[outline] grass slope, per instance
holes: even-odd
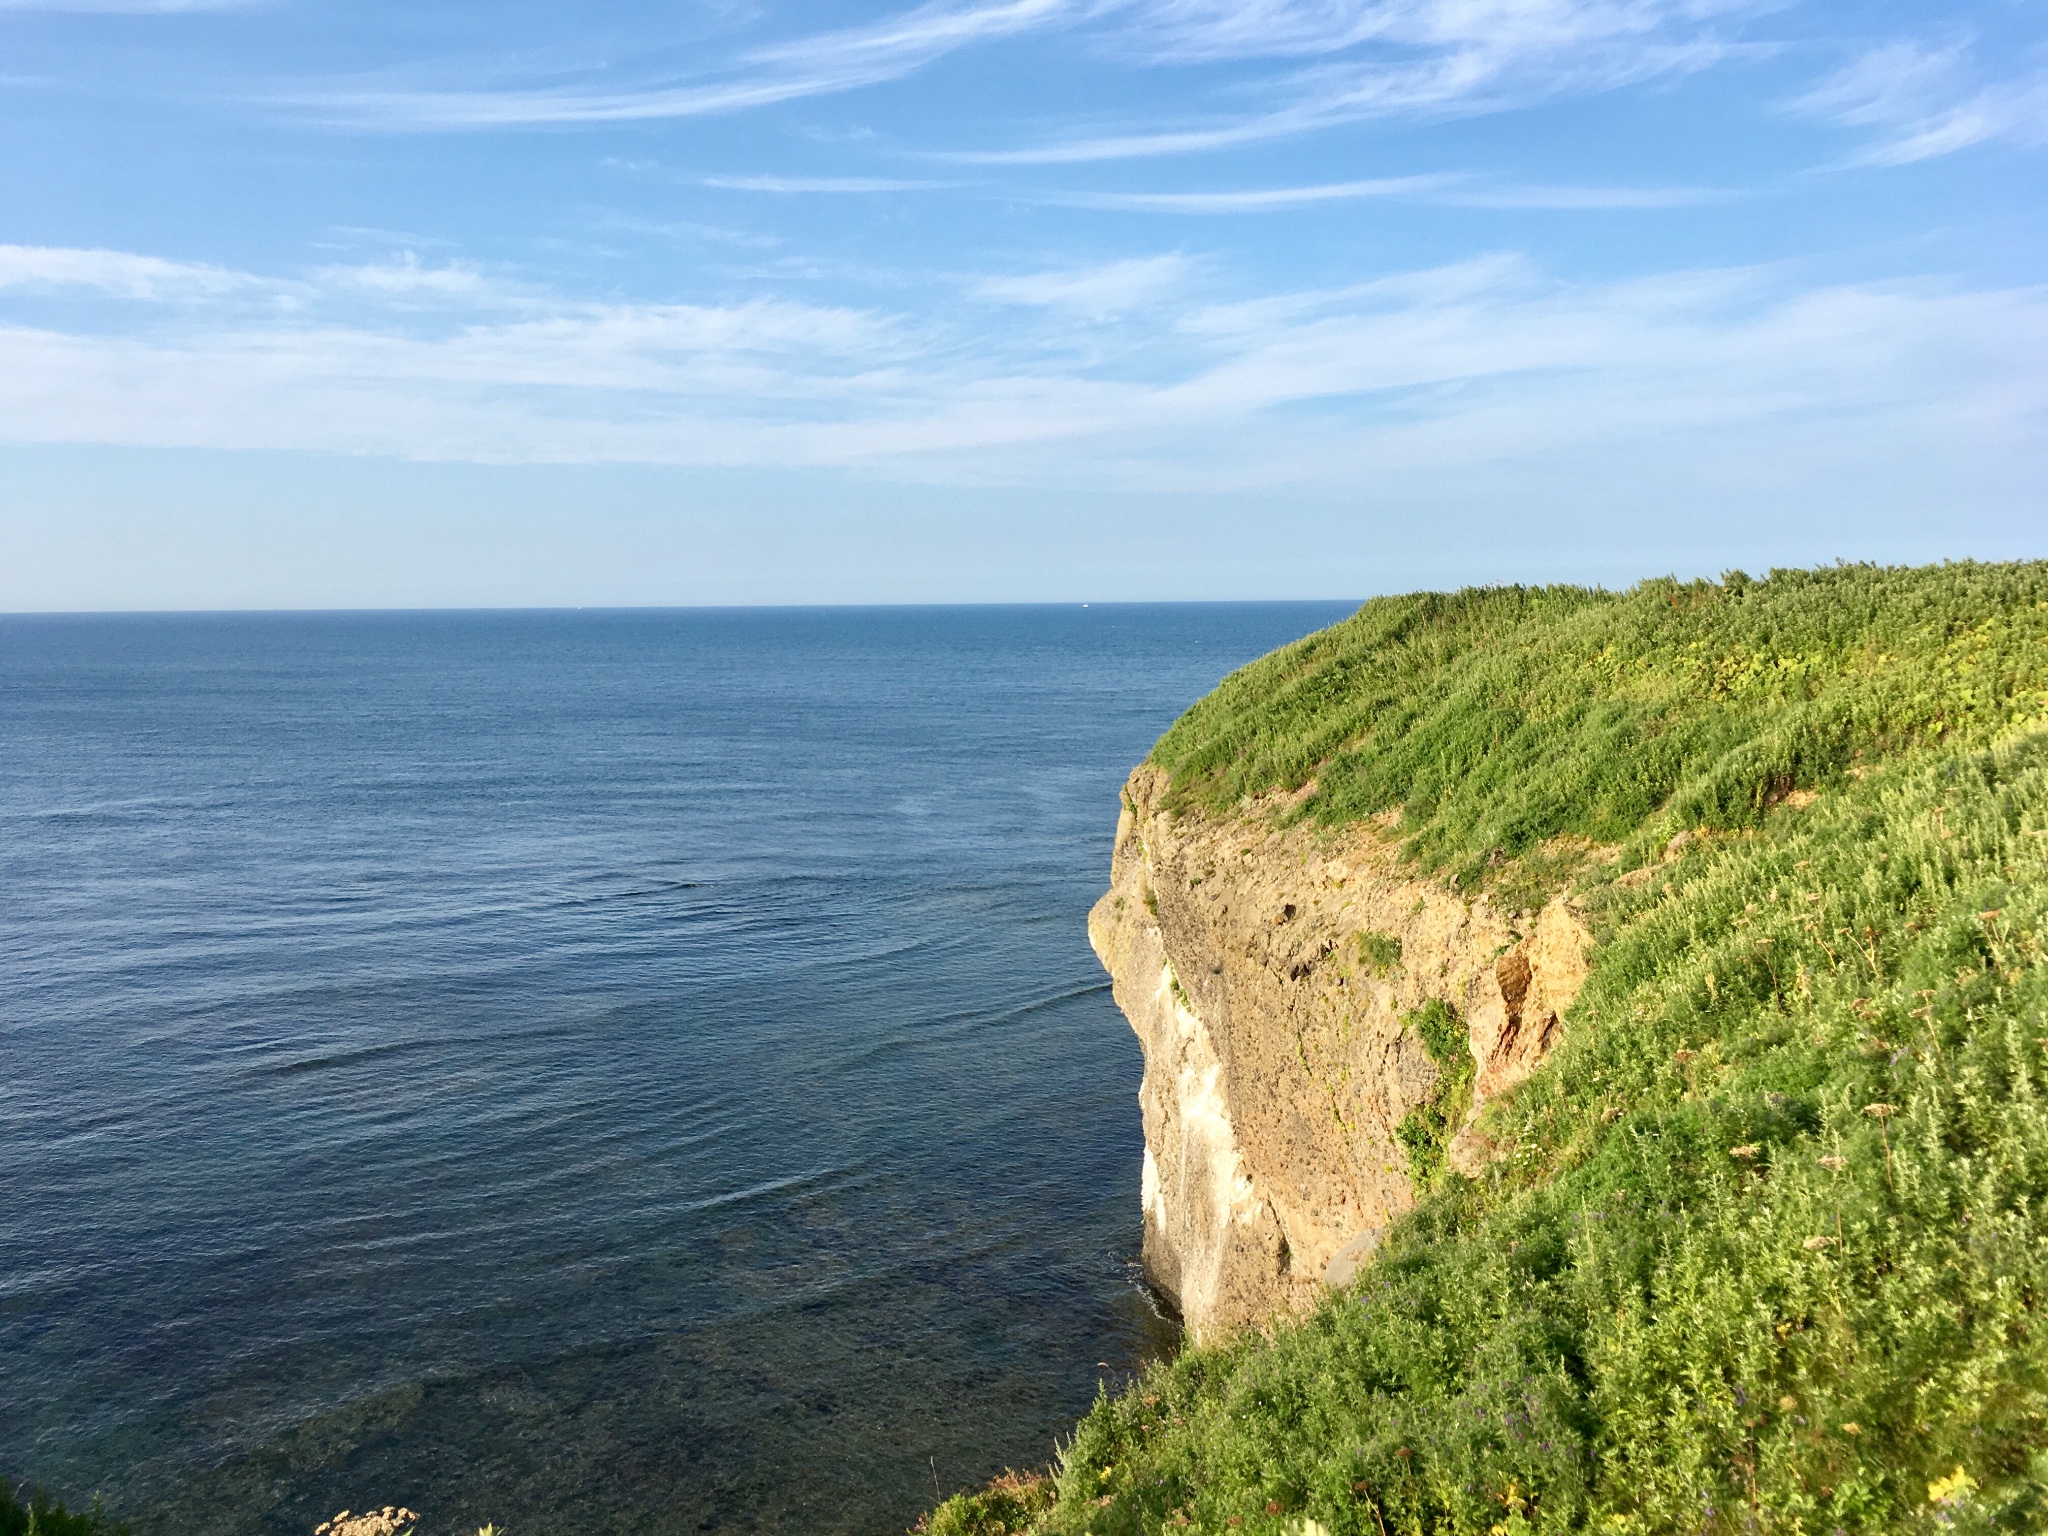
[[[1234,675],[1159,743],[1182,804],[1224,808],[1265,789],[1317,782],[1301,813],[1333,822],[1399,805],[1413,856],[1468,880],[1542,882],[1546,847],[1570,835],[1628,845],[1622,859],[1580,872],[1601,944],[1559,1050],[1484,1126],[1503,1154],[1480,1182],[1439,1173],[1359,1282],[1298,1323],[1179,1356],[1087,1415],[1051,1480],[948,1501],[929,1521],[938,1534],[1163,1532],[1520,1536],[1530,1533],[2048,1531],[2048,855],[2048,565],[1836,570],[1608,594],[1552,589],[1389,600]],[[1710,829],[1668,857],[1663,842],[1678,825]]]
[[[1234,673],[1167,731],[1152,756],[1172,774],[1172,804],[1221,812],[1262,791],[1316,786],[1296,813],[1331,825],[1399,807],[1412,856],[1464,884],[1562,834],[1618,843],[1654,828],[1754,825],[1771,803],[1796,786],[1836,786],[1856,763],[1950,739],[1975,739],[2048,712],[2048,565],[1955,565],[1926,570],[1846,567],[1686,585],[1654,580],[1620,595],[1574,588],[1502,588],[1375,599],[1353,617]]]

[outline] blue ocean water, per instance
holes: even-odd
[[[406,1502],[435,1536],[494,1521],[517,1536],[688,1531],[899,1532],[934,1496],[1036,1462],[1097,1389],[1174,1342],[1136,1278],[1139,1056],[1085,942],[1084,914],[1103,885],[1121,778],[1174,716],[1232,667],[1345,613],[1342,604],[0,619],[0,1471],[106,1501],[144,1535],[310,1531],[338,1509]]]

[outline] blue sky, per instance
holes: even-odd
[[[2037,0],[1928,5],[1664,0],[972,0],[883,4],[0,0],[0,609],[1335,596],[1489,580],[1597,580],[1832,560],[2048,555],[2048,9]]]

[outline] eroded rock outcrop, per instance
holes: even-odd
[[[1089,935],[1144,1050],[1143,1260],[1154,1282],[1175,1299],[1198,1340],[1307,1305],[1325,1283],[1343,1283],[1370,1254],[1381,1229],[1413,1203],[1407,1154],[1394,1134],[1406,1115],[1435,1098],[1444,1074],[1403,1016],[1440,998],[1466,1022],[1475,1061],[1474,1106],[1523,1080],[1560,1036],[1562,1015],[1584,978],[1589,937],[1564,897],[1526,919],[1412,874],[1383,826],[1275,828],[1272,803],[1225,820],[1163,811],[1164,773],[1147,764],[1131,775],[1118,828],[1109,891],[1090,913]],[[1448,1148],[1452,1165],[1472,1170],[1491,1154],[1468,1124]]]

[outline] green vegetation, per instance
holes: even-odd
[[[1358,1280],[1299,1323],[1185,1353],[1091,1410],[1060,1460],[1051,1507],[1023,1516],[1048,1536],[1196,1531],[1225,1536],[1529,1536],[1541,1533],[1959,1533],[2048,1530],[2048,692],[2048,565],[1775,573],[1768,582],[1650,583],[1622,596],[1554,589],[1392,599],[1233,676],[1159,744],[1182,805],[1228,806],[1268,789],[1317,784],[1296,813],[1332,822],[1398,807],[1407,848],[1424,865],[1536,897],[1579,839],[1624,845],[1619,860],[1578,860],[1580,894],[1600,941],[1562,1042],[1537,1074],[1480,1121],[1500,1156],[1476,1182],[1443,1168],[1427,1124],[1409,1141],[1424,1195]],[[942,1507],[933,1530],[982,1533],[980,1494]],[[1457,1023],[1448,1011],[1408,1019],[1435,1055]],[[1713,830],[1667,850],[1678,828]]]
[[[1408,1156],[1411,1183],[1419,1190],[1429,1187],[1443,1164],[1450,1142],[1469,1111],[1475,1067],[1465,1026],[1451,1007],[1440,999],[1433,999],[1402,1018],[1403,1025],[1417,1035],[1440,1072],[1437,1087],[1429,1100],[1415,1106],[1396,1128],[1396,1137]]]
[[[1912,570],[1847,567],[1687,584],[1652,580],[1622,595],[1575,588],[1502,588],[1375,599],[1349,619],[1235,672],[1169,730],[1152,755],[1172,776],[1172,804],[1226,811],[1245,797],[1316,784],[1294,813],[1332,825],[1397,809],[1410,854],[1464,884],[1561,836],[1620,843],[1657,828],[1754,826],[1790,790],[1835,787],[1858,761],[1958,739],[1974,740],[2048,713],[2048,565],[1958,565]]]
[[[958,1496],[944,1502],[916,1528],[921,1536],[1023,1536],[1052,1506],[1056,1488],[1051,1478],[1041,1474],[1006,1471],[975,1496]]]
[[[1381,978],[1392,976],[1400,969],[1403,946],[1399,937],[1368,928],[1357,935],[1357,946],[1360,963],[1369,974]]]
[[[106,1518],[97,1499],[89,1511],[71,1514],[61,1502],[53,1502],[46,1490],[38,1488],[29,1493],[0,1476],[0,1536],[127,1536],[128,1527]]]

